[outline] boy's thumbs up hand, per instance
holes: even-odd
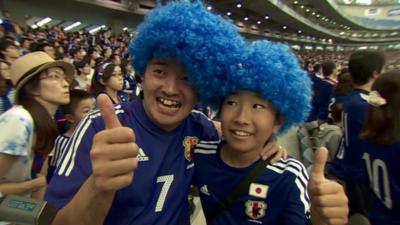
[[[104,94],[100,94],[97,99],[97,102],[103,119],[105,123],[106,129],[98,133],[94,136],[92,148],[90,153],[93,172],[93,178],[96,188],[101,191],[116,191],[127,186],[132,182],[135,170],[138,164],[137,156],[139,148],[135,142],[135,134],[132,129],[122,126],[116,114],[112,103],[108,96]]]
[[[317,152],[314,161],[308,186],[308,190],[311,202],[311,208],[312,224],[321,225],[345,225],[348,221],[348,200],[343,188],[339,183],[325,178],[324,172],[326,163],[328,156],[328,150],[322,146]]]

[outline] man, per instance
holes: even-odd
[[[332,61],[325,61],[322,65],[322,69],[324,78],[323,79],[319,86],[319,89],[317,98],[318,104],[318,108],[317,119],[321,122],[325,122],[328,120],[329,108],[329,103],[330,105],[332,99],[335,86],[337,82],[336,77],[337,77],[337,73],[336,64]]]
[[[343,100],[343,123],[345,147],[344,151],[340,151],[330,166],[329,172],[336,177],[346,182],[346,186],[350,204],[350,214],[357,212],[367,214],[366,209],[369,201],[367,196],[372,196],[369,192],[369,187],[365,185],[368,181],[367,174],[363,173],[364,169],[364,161],[362,155],[364,148],[359,138],[360,132],[364,124],[368,107],[368,95],[371,90],[372,85],[382,71],[385,64],[385,58],[382,52],[374,51],[357,51],[350,56],[349,63],[349,69],[350,75],[354,84],[354,90],[347,96]]]
[[[8,39],[3,39],[0,44],[0,57],[5,61],[10,64],[12,64],[20,55],[19,48],[15,43],[15,42]]]
[[[61,209],[54,224],[189,224],[187,197],[194,166],[191,160],[191,148],[201,139],[213,141],[220,139],[213,123],[202,114],[191,111],[197,101],[197,96],[191,82],[195,76],[207,73],[217,76],[224,76],[230,63],[235,63],[244,44],[234,25],[225,21],[222,17],[211,14],[200,2],[191,3],[182,0],[153,10],[138,29],[138,34],[131,48],[135,71],[142,76],[143,99],[116,107],[116,113],[106,96],[99,96],[98,103],[102,113],[94,112],[81,123],[71,140],[69,151],[65,153],[58,169],[50,184],[46,199]],[[134,182],[132,182],[134,169]]]

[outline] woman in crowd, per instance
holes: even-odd
[[[363,147],[364,145],[362,158],[365,162],[364,173],[368,175],[370,187],[372,188],[377,198],[375,200],[369,212],[369,218],[372,225],[391,225],[400,224],[400,163],[399,165],[400,157],[400,70],[387,72],[381,75],[374,83],[368,98],[368,102],[369,106],[365,124],[361,132],[360,137],[364,140]]]
[[[14,89],[11,80],[10,65],[6,61],[0,60],[0,115],[11,107],[14,101]]]
[[[46,185],[46,180],[44,174],[39,174],[35,177],[31,177],[31,172],[32,164],[35,154],[48,154],[53,147],[54,141],[57,135],[57,127],[53,117],[57,108],[61,105],[69,103],[69,82],[72,78],[74,73],[74,69],[72,65],[62,61],[55,61],[44,52],[34,52],[21,57],[14,62],[11,69],[12,77],[12,81],[15,86],[15,91],[16,105],[12,108],[0,116],[0,192],[4,194],[16,194],[31,195],[38,198],[42,197],[42,190]]]
[[[91,92],[96,98],[100,93],[105,93],[112,100],[113,104],[118,104],[122,102],[126,102],[128,99],[125,93],[122,92],[123,84],[123,76],[121,71],[121,67],[111,63],[104,63],[97,68],[96,75],[92,77]]]

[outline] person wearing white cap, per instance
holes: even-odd
[[[44,52],[34,52],[21,57],[16,60],[11,67],[12,81],[15,88],[15,95],[16,105],[4,113],[0,117],[0,192],[4,194],[13,194],[29,196],[40,198],[40,191],[46,184],[46,180],[44,175],[31,176],[31,170],[33,158],[36,153],[48,154],[51,150],[58,132],[56,124],[53,117],[58,106],[69,103],[69,81],[73,79],[74,69],[71,64],[61,61],[55,61]]]

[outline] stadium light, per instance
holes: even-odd
[[[50,22],[51,20],[52,22],[52,19],[48,17],[47,17],[43,19],[38,22],[37,21],[37,26],[41,27],[42,26]]]
[[[76,22],[70,25],[65,28],[64,27],[64,31],[68,31],[75,27],[79,26],[80,24],[81,26],[81,22],[77,21],[79,22]]]

